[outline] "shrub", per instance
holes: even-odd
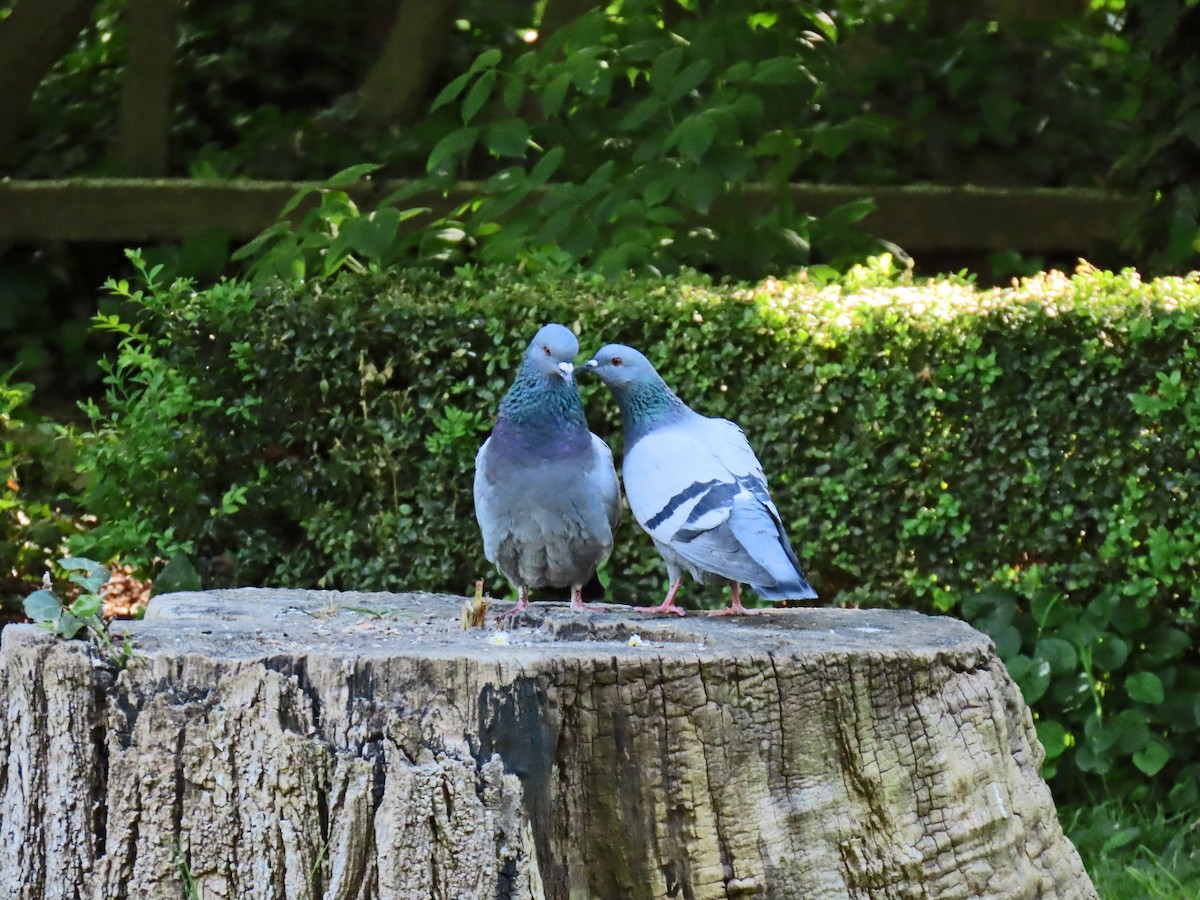
[[[757,448],[802,562],[824,602],[902,606],[963,615],[989,633],[1034,708],[1052,772],[1062,763],[1064,780],[1086,773],[1179,771],[1194,755],[1200,673],[1195,654],[1200,518],[1194,499],[1200,489],[1200,386],[1195,325],[1200,289],[1195,278],[1142,282],[1134,271],[1042,275],[1005,290],[980,291],[957,277],[917,286],[889,273],[886,258],[830,284],[769,280],[756,285],[718,285],[696,274],[655,281],[462,269],[453,278],[425,270],[370,274],[292,289],[227,282],[199,292],[185,283],[111,286],[147,313],[140,326],[107,317],[101,325],[124,334],[103,405],[93,404],[83,467],[94,468],[86,499],[100,524],[75,550],[149,563],[183,553],[193,558],[209,585],[240,583],[367,589],[439,589],[465,593],[480,574],[502,587],[483,555],[470,499],[473,457],[534,327],[554,319],[579,329],[585,354],[610,340],[641,346],[683,397],[706,414],[735,417]],[[660,600],[666,577],[649,542],[627,516],[609,570],[615,600]],[[602,389],[584,383],[589,421],[621,453],[615,406]],[[715,605],[718,593],[690,586],[684,596]]]
[[[11,381],[8,374],[0,373],[0,617],[15,615],[25,595],[39,585],[52,560],[61,555],[68,537],[77,531],[81,524],[70,512],[62,510],[60,493],[78,490],[78,480],[73,470],[74,444],[63,430],[31,413],[28,405],[33,392],[29,384]]]

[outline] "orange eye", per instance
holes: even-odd
[[[548,346],[544,346],[543,348],[545,353],[547,356],[551,356],[553,354]]]
[[[619,366],[623,365],[621,357],[614,357],[611,361],[612,366]]]

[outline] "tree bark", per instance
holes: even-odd
[[[13,8],[9,17],[0,24],[0,160],[17,137],[29,103],[43,78],[67,51],[88,22],[95,0],[22,0]]]
[[[800,609],[735,621],[693,616],[670,622],[614,605],[607,613],[577,613],[542,603],[511,625],[506,646],[490,630],[460,630],[461,597],[247,590],[159,596],[144,622],[128,625],[136,656],[115,678],[94,666],[84,643],[57,641],[27,625],[5,628],[0,656],[0,694],[10,714],[0,739],[0,894],[15,898],[178,898],[182,872],[208,897],[368,899],[408,897],[611,898],[1094,898],[1096,894],[1056,818],[1030,714],[987,639],[960,622],[900,612]]]
[[[128,58],[123,75],[118,120],[118,133],[112,156],[127,173],[138,176],[153,177],[165,175],[168,168],[169,137],[172,111],[171,86],[177,37],[178,0],[127,0]]]
[[[395,20],[379,58],[367,73],[356,97],[356,118],[369,125],[378,126],[410,121],[425,108],[423,103],[432,75],[443,58],[450,26],[458,7],[456,0],[403,0],[399,4]]]

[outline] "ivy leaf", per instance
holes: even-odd
[[[49,590],[43,589],[34,592],[26,597],[23,603],[23,609],[27,617],[36,622],[53,622],[58,619],[62,611],[61,601],[55,593]]]
[[[72,639],[84,628],[85,622],[79,618],[69,614],[64,614],[60,619],[58,623],[58,632],[66,639]]]
[[[78,597],[68,610],[69,614],[80,619],[86,619],[99,614],[103,607],[103,599],[97,594],[85,594]]]
[[[1158,675],[1150,672],[1139,672],[1128,677],[1125,681],[1125,688],[1128,695],[1135,700],[1153,705],[1161,704],[1165,699],[1165,690],[1162,682]]]
[[[1156,735],[1143,748],[1133,755],[1133,761],[1139,770],[1149,777],[1155,777],[1172,758],[1173,754],[1169,745]]]
[[[1036,725],[1036,729],[1039,740],[1043,746],[1047,759],[1054,759],[1060,756],[1066,749],[1068,732],[1060,722],[1053,720],[1039,720]]]
[[[1128,642],[1113,634],[1104,634],[1100,642],[1093,651],[1093,660],[1098,667],[1106,671],[1112,672],[1120,668],[1128,658],[1130,651],[1130,646]]]
[[[1045,660],[1049,663],[1053,674],[1064,674],[1075,670],[1078,660],[1075,648],[1067,641],[1060,638],[1050,637],[1044,637],[1038,641],[1035,652],[1035,656]]]

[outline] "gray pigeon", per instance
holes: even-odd
[[[642,353],[623,345],[607,345],[580,369],[596,373],[612,391],[622,414],[625,443],[623,473],[626,496],[637,521],[650,536],[667,566],[671,586],[663,603],[650,611],[683,614],[674,601],[686,570],[701,584],[730,583],[733,605],[712,615],[751,613],[741,603],[739,583],[746,583],[767,600],[812,599],[818,596],[804,578],[778,512],[769,495],[762,467],[739,427],[728,420],[702,417],[677,398]]]
[[[620,494],[611,452],[601,439],[590,433],[572,372],[579,342],[563,325],[547,324],[537,333],[527,350],[514,381],[502,400],[494,429],[477,454],[474,483],[475,512],[483,535],[485,554],[518,590],[519,598],[511,613],[527,608],[530,587],[571,588],[573,609],[589,609],[583,602],[583,586],[594,580],[596,569],[612,552],[614,530],[620,515]]]

